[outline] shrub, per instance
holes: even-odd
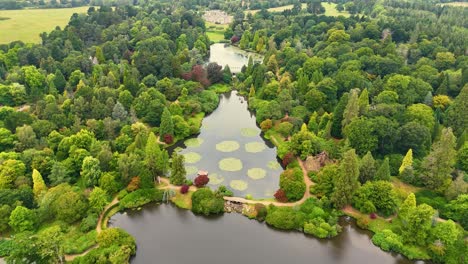
[[[120,208],[120,209],[135,208],[139,207],[150,202],[156,201],[157,202],[161,202],[163,198],[163,191],[156,189],[140,189],[138,190],[133,192],[127,195],[122,199],[121,199],[119,204]]]
[[[194,192],[192,196],[192,210],[194,213],[207,215],[214,214],[218,214],[224,212],[224,199],[215,195],[210,189],[206,188],[201,188]]]
[[[270,207],[267,214],[266,219],[267,224],[279,229],[291,230],[292,229],[301,230],[302,228],[305,217],[304,213],[297,211],[290,207]]]
[[[108,228],[99,233],[97,237],[97,240],[99,244],[99,247],[104,248],[110,247],[115,245],[120,246],[126,246],[130,248],[131,250],[131,254],[134,254],[136,249],[136,244],[134,238],[121,228]]]
[[[97,228],[96,227],[98,220],[98,215],[96,214],[90,214],[82,220],[80,224],[80,231],[83,232],[87,232],[95,228]]]
[[[302,171],[297,168],[293,169],[288,169],[283,172],[280,176],[280,187],[285,193],[289,201],[294,201],[298,200],[302,198],[305,192],[306,188],[305,184],[303,181]]]
[[[437,193],[430,190],[422,190],[415,193],[417,204],[421,204],[423,203],[427,204],[436,209],[442,211],[447,204],[447,200],[442,196],[437,194]]]
[[[314,171],[309,171],[308,174],[309,179],[314,182],[318,182],[318,180],[317,173],[313,172]]]
[[[282,160],[282,163],[283,167],[287,167],[291,162],[295,160],[294,154],[291,152],[289,152],[285,154]]]
[[[304,225],[304,233],[309,234],[315,236],[319,238],[328,238],[336,236],[338,234],[338,230],[336,225],[333,225],[333,226],[326,222],[321,218],[316,218],[311,221],[312,222],[306,223]]]
[[[172,144],[174,140],[173,136],[169,134],[165,134],[167,135],[164,135],[163,139],[166,144]]]
[[[390,230],[389,229],[385,229],[379,232],[378,232],[372,237],[372,241],[373,243],[381,248],[386,251],[391,251],[400,252],[400,251],[403,247],[402,240],[400,236],[394,233]]]
[[[197,176],[194,180],[194,185],[198,188],[200,188],[206,185],[207,183],[208,185],[209,179],[207,175],[201,175]]]
[[[287,196],[286,198],[286,194],[283,189],[278,189],[274,195],[275,199],[280,202],[283,202],[284,203],[288,201]]]
[[[377,181],[373,182],[367,182],[361,187],[358,190],[353,198],[353,204],[356,208],[362,212],[367,213],[372,213],[377,211],[381,213],[386,216],[392,214],[395,210],[397,206],[397,201],[396,194],[391,183],[384,181]]]
[[[267,119],[265,120],[260,123],[260,127],[263,132],[265,132],[270,129],[272,128],[273,124],[272,120],[271,119]]]
[[[183,194],[184,194],[188,193],[189,189],[189,186],[187,185],[182,185],[180,189],[180,193]]]
[[[371,213],[370,216],[371,219],[376,219],[377,217],[378,216],[374,213]]]
[[[358,224],[356,225],[362,229],[367,229],[369,228],[369,224],[370,220],[366,217],[359,217],[361,218],[357,218],[356,224]]]
[[[133,177],[128,185],[126,189],[127,189],[128,192],[132,192],[140,188],[140,186],[141,180],[139,176],[135,176],[137,177]]]
[[[219,186],[215,193],[216,196],[218,197],[229,196],[233,196],[233,192],[231,190],[227,189],[227,187],[223,185]]]
[[[256,219],[261,222],[264,221],[267,215],[267,209],[265,205],[258,203],[256,204],[255,205],[255,209],[257,214],[256,215]]]

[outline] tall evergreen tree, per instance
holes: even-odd
[[[162,140],[164,136],[169,135],[173,136],[174,134],[174,125],[173,123],[171,114],[169,110],[165,107],[162,113],[161,120],[160,129],[159,127],[160,140]]]
[[[413,158],[412,149],[409,149],[407,153],[404,158],[403,157],[402,163],[399,169],[399,173],[401,174],[406,168],[412,166],[413,164]]]
[[[380,180],[389,181],[390,179],[391,174],[390,172],[389,159],[387,158],[385,158],[383,162],[377,171],[376,175],[375,176],[375,180]]]
[[[463,132],[467,130],[468,126],[468,115],[465,113],[468,113],[468,86],[466,84],[447,111],[447,125],[452,127],[453,131],[456,136],[460,136]]]
[[[369,106],[369,94],[367,88],[365,88],[361,93],[358,99],[359,111],[359,115],[364,115],[368,112]]]
[[[157,169],[157,165],[158,159],[161,155],[161,151],[155,135],[152,131],[148,136],[148,137],[145,149],[145,164],[147,168],[153,177],[155,177],[159,175],[159,171]]]
[[[336,138],[342,138],[342,123],[344,111],[347,105],[349,96],[349,93],[344,93],[340,99],[334,110],[333,115],[332,127],[331,131],[331,135]]]
[[[342,128],[343,130],[351,121],[359,116],[359,110],[358,93],[358,89],[353,89],[351,92],[350,96],[345,109],[343,113]]]
[[[33,191],[35,196],[38,197],[47,191],[47,187],[40,172],[35,169],[34,168],[32,173],[33,187]]]
[[[410,212],[414,210],[416,207],[416,199],[414,193],[410,193],[407,197],[403,203],[400,207],[398,212],[398,216],[403,222],[403,224],[406,224],[405,221],[407,218]]]
[[[360,163],[359,174],[359,179],[362,184],[370,180],[373,180],[376,174],[376,168],[375,161],[370,151],[366,153],[366,154],[362,159]]]
[[[55,88],[61,93],[63,92],[65,88],[67,83],[64,76],[60,70],[58,69],[57,69],[54,74],[55,76],[54,80],[53,80]]]
[[[181,185],[185,184],[186,180],[186,171],[184,165],[184,157],[183,155],[179,155],[175,152],[173,152],[172,157],[171,171],[170,182],[175,185]]]
[[[424,183],[427,187],[440,193],[443,193],[450,185],[452,180],[450,174],[453,170],[456,162],[456,153],[455,149],[456,139],[452,132],[452,128],[443,128],[440,140],[434,143],[431,151],[428,156],[425,157],[422,163],[422,176]]]
[[[335,182],[334,191],[331,198],[332,202],[334,203],[336,208],[342,208],[347,205],[351,203],[353,196],[355,192],[359,187],[359,183],[358,179],[359,175],[359,168],[357,156],[354,149],[345,152],[338,171],[338,174],[336,175]]]

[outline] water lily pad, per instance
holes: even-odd
[[[268,161],[267,167],[273,170],[279,170],[281,169],[281,165],[276,161],[270,161],[269,163]]]
[[[223,141],[217,144],[216,143],[216,148],[218,151],[225,152],[232,152],[238,150],[240,146],[238,142],[236,141]]]
[[[196,163],[202,159],[201,155],[195,152],[190,152],[183,154],[183,155],[185,159],[185,162],[191,164]]]
[[[245,137],[254,137],[258,135],[259,133],[259,131],[257,129],[253,128],[242,128],[241,131],[241,135]]]
[[[245,145],[245,149],[247,152],[254,153],[258,153],[263,151],[266,147],[266,145],[264,143],[260,142],[251,142],[246,144]]]
[[[231,180],[230,185],[230,187],[234,189],[239,191],[243,191],[247,189],[248,185],[248,183],[242,180]]]
[[[195,148],[200,146],[204,141],[204,139],[198,138],[190,138],[192,139],[188,139],[184,142],[185,146]]]
[[[264,178],[266,175],[266,171],[264,169],[260,168],[251,168],[253,169],[249,169],[247,173],[248,177],[252,178],[250,179],[258,180]]]
[[[242,169],[243,167],[242,161],[236,158],[225,158],[225,159],[220,160],[218,164],[220,169],[224,171],[238,171]]]
[[[216,173],[213,173],[208,175],[209,179],[209,184],[213,185],[217,185],[223,182],[226,179],[223,176]]]
[[[197,173],[198,172],[198,168],[194,166],[185,166],[186,174],[189,175],[193,175]]]
[[[174,152],[179,153],[184,149],[180,147],[176,147],[174,150]]]

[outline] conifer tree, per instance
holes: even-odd
[[[365,88],[361,93],[358,99],[359,110],[359,114],[361,115],[365,115],[368,111],[369,107],[369,96],[367,88]]]
[[[410,193],[407,197],[403,203],[400,207],[398,212],[398,216],[403,222],[405,224],[404,222],[410,212],[416,208],[416,199],[414,193]]]
[[[340,99],[334,110],[333,114],[333,118],[331,134],[334,137],[338,138],[342,138],[342,126],[343,114],[348,102],[349,97],[349,93],[344,93]]]
[[[375,161],[370,151],[365,154],[360,163],[359,174],[359,181],[363,184],[368,181],[373,179],[375,177],[376,173],[376,168]]]
[[[413,158],[412,149],[409,149],[407,153],[404,158],[403,157],[402,163],[399,169],[399,173],[401,174],[406,168],[412,166],[413,162]]]
[[[34,168],[32,173],[33,187],[33,191],[35,196],[38,197],[42,194],[47,191],[47,187],[40,172],[35,169]]]
[[[174,127],[172,119],[171,114],[167,108],[165,107],[162,114],[161,118],[161,122],[159,130],[160,138],[160,140],[163,140],[164,136],[169,135],[173,136],[174,134]]]
[[[344,129],[353,119],[358,117],[359,115],[358,91],[358,90],[359,89],[353,89],[351,92],[350,96],[345,109],[343,113],[342,127],[343,131]]]
[[[172,157],[171,172],[170,183],[176,185],[181,185],[185,184],[186,180],[186,171],[184,165],[184,157],[183,155],[179,155],[175,152],[173,152]]]
[[[385,158],[383,162],[377,171],[376,175],[375,176],[375,180],[380,180],[389,181],[390,179],[391,174],[390,173],[389,159],[387,158]]]
[[[335,178],[335,182],[334,191],[331,198],[332,202],[334,203],[336,208],[342,208],[347,205],[351,203],[353,196],[355,192],[359,187],[358,176],[359,178],[359,169],[357,156],[354,149],[345,152],[339,168],[338,173]]]
[[[148,137],[145,149],[145,164],[147,168],[149,171],[153,176],[154,177],[158,175],[157,165],[157,161],[161,153],[157,139],[154,133],[152,131],[148,136]]]
[[[424,183],[427,187],[440,193],[444,193],[446,189],[450,186],[452,179],[450,174],[453,170],[456,162],[456,153],[455,149],[456,139],[452,132],[452,128],[443,128],[440,140],[434,143],[431,151],[428,156],[425,157],[422,163],[422,176]]]

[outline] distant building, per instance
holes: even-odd
[[[203,16],[203,17],[205,20],[205,21],[217,24],[229,24],[233,21],[233,17],[229,15],[225,12],[221,10],[209,10],[208,12],[207,10]]]

